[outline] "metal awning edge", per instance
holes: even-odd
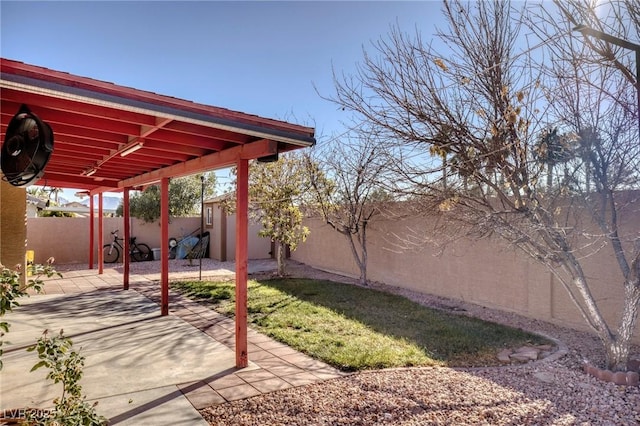
[[[14,89],[31,93],[55,97],[61,99],[124,110],[131,112],[152,115],[163,118],[176,119],[189,123],[227,131],[238,132],[260,138],[269,139],[280,142],[306,147],[314,145],[316,141],[314,137],[296,134],[289,132],[252,125],[218,117],[213,117],[199,113],[117,96],[64,85],[23,76],[0,72],[0,88]]]

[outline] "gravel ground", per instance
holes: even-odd
[[[513,367],[469,372],[442,368],[399,370],[368,372],[216,406],[202,410],[201,414],[212,425],[374,425],[379,424],[414,425],[638,425],[638,388],[630,389],[619,388],[614,385],[597,383],[583,374],[559,365],[550,365],[535,368]]]
[[[199,411],[211,425],[504,425],[640,425],[640,388],[619,386],[598,380],[582,372],[582,361],[587,358],[593,365],[603,365],[604,357],[598,340],[589,334],[526,318],[513,314],[379,284],[372,282],[371,287],[403,295],[427,306],[449,310],[543,334],[557,339],[567,347],[567,354],[560,358],[518,366],[477,369],[421,368],[397,369],[363,372],[315,384],[293,388],[260,396],[210,407]],[[293,276],[335,280],[357,285],[355,280],[313,269],[291,261],[288,272]],[[222,271],[233,271],[233,263],[217,264],[207,258],[206,268],[208,276],[227,275]],[[145,262],[131,266],[141,273],[152,274],[158,262]],[[183,261],[172,261],[169,270],[184,273],[194,270]],[[275,264],[264,261],[255,266],[255,272],[264,275]],[[632,353],[640,358],[640,348],[634,347]]]
[[[544,361],[526,365],[469,370],[442,368],[411,368],[364,372],[316,384],[299,387],[211,407],[201,410],[203,417],[212,425],[512,425],[640,425],[640,389],[636,387],[623,387],[597,380],[582,371],[582,363],[585,358],[599,366],[604,359],[598,340],[590,335],[512,314],[374,283],[371,287],[400,294],[427,306],[450,310],[543,334],[559,340],[567,347],[568,354],[554,361]],[[315,270],[304,265],[292,263],[289,272],[294,276],[330,279],[356,284],[355,280]],[[640,355],[636,346],[633,353]]]

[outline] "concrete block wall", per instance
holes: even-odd
[[[539,319],[579,330],[591,331],[558,279],[546,268],[524,254],[498,240],[487,239],[478,241],[460,240],[447,246],[444,252],[427,244],[405,244],[398,237],[429,228],[427,219],[386,220],[381,218],[370,222],[368,230],[368,279],[375,281],[416,291],[464,301],[487,307],[513,312],[535,319]],[[623,302],[623,278],[610,246],[601,243],[602,247],[586,244],[584,251],[575,254],[580,258],[591,289],[605,317],[612,326],[617,326]],[[293,259],[321,269],[358,278],[359,272],[346,239],[318,218],[310,218],[304,223],[312,230],[307,241],[291,254]],[[640,217],[636,207],[628,210],[621,219],[621,226],[631,235],[640,228]],[[636,330],[635,342],[640,344],[640,330]],[[596,255],[586,256],[587,252],[597,251]]]

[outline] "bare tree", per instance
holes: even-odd
[[[359,280],[362,285],[367,285],[367,231],[373,217],[377,214],[388,195],[379,183],[385,169],[383,151],[379,143],[368,137],[343,137],[322,148],[317,148],[314,154],[315,161],[308,161],[308,170],[311,177],[312,190],[317,199],[316,205],[326,223],[346,238],[352,254],[360,272]]]
[[[638,275],[640,246],[623,245],[619,228],[605,236],[616,251],[625,253],[629,261],[620,263],[625,280],[625,293],[620,325],[613,328],[603,317],[583,269],[584,256],[600,254],[597,248],[583,243],[591,223],[584,218],[585,206],[593,206],[596,201],[584,196],[587,169],[598,191],[608,192],[606,205],[599,205],[611,216],[622,214],[622,205],[613,201],[618,190],[638,188],[637,164],[638,150],[631,149],[632,133],[627,116],[621,103],[609,102],[609,107],[616,110],[617,127],[604,137],[604,131],[596,126],[576,128],[567,124],[568,111],[555,108],[551,94],[570,83],[535,66],[536,57],[556,61],[576,59],[570,55],[560,59],[545,47],[552,42],[571,43],[572,35],[566,28],[550,34],[539,44],[528,46],[523,29],[527,9],[516,10],[509,2],[498,1],[469,3],[453,0],[443,2],[443,12],[449,28],[436,32],[442,51],[425,42],[419,32],[408,34],[393,26],[388,36],[373,45],[374,53],[366,52],[355,76],[334,75],[336,93],[330,99],[368,124],[386,139],[393,162],[395,190],[406,197],[421,203],[421,210],[439,216],[443,238],[498,236],[544,265],[563,287],[583,317],[602,341],[608,368],[625,371],[631,337],[636,324],[640,285]],[[540,141],[546,130],[559,127],[558,135],[570,147],[571,157],[563,155],[564,172],[551,187],[543,183],[548,169],[540,156]],[[629,89],[618,82],[610,86],[614,96],[627,97]],[[600,161],[583,148],[588,133],[590,149],[602,150]],[[445,152],[445,165],[429,157],[432,152]],[[638,238],[638,230],[630,230],[626,241]],[[442,168],[447,167],[447,182],[443,184]]]
[[[578,150],[569,184],[578,197],[581,207],[590,214],[600,231],[596,238],[611,248],[624,278],[623,289],[625,297],[616,329],[604,323],[595,328],[605,347],[609,367],[623,370],[629,350],[629,343],[635,330],[640,300],[640,233],[624,229],[620,222],[622,211],[630,209],[629,202],[638,202],[637,194],[629,191],[637,188],[640,181],[640,159],[638,95],[640,84],[636,79],[632,62],[633,52],[626,51],[601,39],[576,35],[572,38],[555,39],[552,35],[571,32],[579,25],[585,25],[620,38],[637,40],[640,35],[640,9],[636,2],[624,0],[600,4],[582,0],[555,1],[556,8],[538,10],[530,15],[530,26],[541,38],[550,40],[547,46],[554,60],[538,64],[540,69],[553,81],[563,83],[552,86],[548,92],[551,101],[551,112],[564,126],[580,136]],[[557,20],[558,10],[563,14],[564,20]]]

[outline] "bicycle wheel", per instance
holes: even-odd
[[[103,246],[103,262],[106,263],[115,263],[119,259],[120,253],[118,247],[114,246],[111,244],[107,244]]]
[[[143,243],[136,243],[131,250],[131,260],[137,262],[142,261],[146,261],[151,260],[152,256],[152,252],[149,246]]]

